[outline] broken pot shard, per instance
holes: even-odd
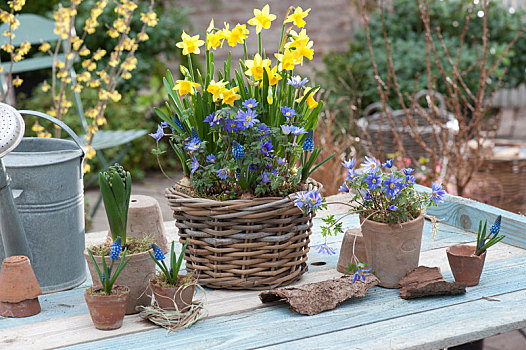
[[[297,312],[306,315],[314,315],[327,310],[331,310],[343,302],[354,297],[363,297],[369,289],[379,284],[379,280],[373,275],[367,275],[365,282],[359,281],[353,284],[353,276],[346,276],[336,279],[301,285],[275,289],[263,292],[258,295],[263,303],[273,302],[284,299],[288,304],[291,312]]]

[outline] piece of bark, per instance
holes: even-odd
[[[327,310],[333,309],[341,303],[353,297],[363,297],[370,288],[379,284],[379,280],[373,275],[365,275],[365,281],[357,281],[353,284],[353,276],[350,275],[341,277],[337,279],[329,280],[296,286],[286,287],[266,291],[259,294],[260,299],[264,303],[272,302],[284,299],[288,303],[291,312],[297,312],[306,315],[314,315]]]
[[[400,291],[399,292],[401,298],[406,299],[420,298],[421,297],[439,295],[454,295],[466,293],[465,285],[457,282],[450,283],[445,281],[438,267],[433,267],[419,266],[411,271],[403,278],[399,282]]]

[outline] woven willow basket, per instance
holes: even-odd
[[[240,200],[218,201],[200,198],[194,198],[178,191],[174,188],[168,188],[165,194],[174,213],[175,224],[179,231],[180,242],[184,243],[188,238],[188,244],[185,256],[187,272],[194,272],[200,284],[213,288],[238,289],[267,289],[288,284],[298,279],[307,269],[307,257],[309,240],[314,214],[305,214],[294,205],[294,193],[284,198],[258,198],[251,200]],[[320,189],[321,185],[310,178],[305,190]]]

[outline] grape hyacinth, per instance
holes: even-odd
[[[165,255],[164,254],[158,245],[154,243],[151,244],[154,252],[154,256],[156,260],[161,261],[165,259]]]
[[[119,258],[119,256],[122,250],[122,243],[121,238],[122,237],[118,236],[111,246],[110,251],[110,258],[114,260],[118,260]]]
[[[232,151],[235,159],[239,159],[245,156],[244,151],[242,144],[241,146],[237,141],[234,141]]]
[[[305,140],[303,144],[303,150],[306,151],[312,152],[314,147],[313,136],[313,129],[309,129],[308,133]]]

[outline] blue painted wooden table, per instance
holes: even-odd
[[[0,319],[0,348],[35,349],[64,347],[78,349],[236,349],[259,348],[294,349],[340,348],[353,349],[436,349],[461,344],[526,326],[526,221],[524,217],[489,206],[456,197],[449,197],[447,201],[436,208],[429,208],[428,213],[439,219],[438,232],[432,239],[430,222],[425,223],[420,264],[428,266],[439,266],[447,280],[453,281],[444,248],[454,244],[472,242],[477,239],[473,232],[481,219],[494,220],[497,215],[503,215],[502,232],[507,235],[505,241],[489,249],[481,281],[478,286],[468,288],[465,295],[405,300],[399,298],[398,291],[374,287],[365,297],[347,301],[335,309],[312,316],[293,315],[284,304],[261,304],[257,291],[208,290],[206,295],[208,318],[187,329],[170,333],[133,315],[126,316],[122,329],[111,331],[99,331],[93,327],[83,297],[84,288],[91,282],[72,290],[40,296],[42,312],[35,316],[23,319]],[[297,284],[303,284],[342,276],[336,270],[337,256],[320,255],[313,250],[309,254],[309,263],[322,261],[327,263],[321,266],[310,265],[309,270]],[[311,239],[313,245],[323,242],[320,231],[321,220],[317,218]],[[349,216],[344,219],[345,228],[358,227],[357,216]],[[328,239],[329,245],[339,251],[342,236]]]

